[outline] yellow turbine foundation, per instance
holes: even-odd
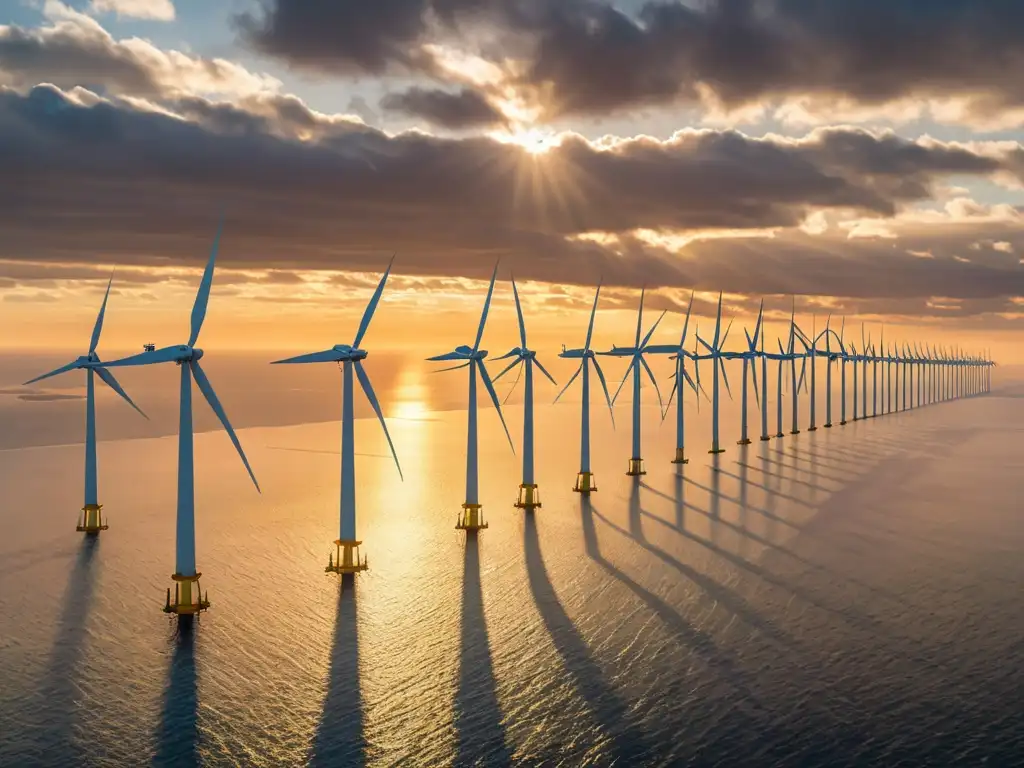
[[[542,505],[540,501],[538,488],[537,484],[521,484],[519,488],[519,496],[514,506],[523,509],[529,509],[540,508]]]
[[[368,570],[368,558],[364,555],[361,561],[359,549],[361,541],[339,539],[333,542],[336,548],[334,553],[329,556],[329,564],[325,568],[325,572],[343,574],[348,574]]]
[[[575,492],[587,495],[598,490],[594,480],[594,475],[590,472],[579,472],[573,490]]]
[[[163,612],[181,615],[192,615],[197,614],[208,609],[210,604],[208,598],[208,592],[205,596],[201,591],[199,581],[201,573],[197,573],[187,576],[175,573],[171,577],[175,582],[173,603],[171,597],[171,591],[168,587],[166,601]]]
[[[471,531],[475,531],[488,528],[488,523],[484,522],[482,512],[482,504],[462,504],[463,511],[456,525],[456,529]]]
[[[811,432],[812,431],[817,431],[817,427],[815,426],[810,426],[807,431]]]
[[[737,440],[737,445],[747,445],[751,444],[752,440],[746,438],[738,441]]]
[[[767,435],[763,435],[760,437],[760,441],[765,442],[770,441],[771,437]]]
[[[707,452],[710,454],[720,454],[725,452],[725,449],[721,448],[715,445]]]
[[[103,522],[102,515],[102,505],[87,504],[82,509],[82,516],[76,528],[77,531],[89,534],[98,534],[101,530],[105,530],[109,527]]]
[[[629,476],[638,476],[647,474],[644,467],[642,458],[630,458],[627,474]]]
[[[676,448],[675,458],[672,461],[672,463],[677,464],[688,464],[689,459],[685,457],[684,448]]]

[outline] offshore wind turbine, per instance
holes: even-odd
[[[599,282],[595,295],[584,347],[579,349],[563,349],[559,356],[564,359],[580,359],[580,365],[564,387],[555,398],[556,403],[577,377],[582,373],[581,449],[580,468],[573,491],[585,495],[598,491],[591,468],[590,443],[590,365],[593,364],[603,389],[614,429],[614,412],[605,377],[596,358],[596,354],[591,348],[592,335],[601,286]]]
[[[180,368],[180,408],[179,419],[175,573],[171,577],[176,584],[173,603],[168,588],[164,612],[182,615],[192,615],[207,609],[209,605],[208,594],[203,594],[200,588],[200,572],[196,570],[192,402],[192,384],[193,380],[225,429],[257,490],[259,486],[241,445],[211,384],[199,362],[205,353],[196,344],[206,315],[215,267],[215,262],[223,227],[223,221],[218,229],[204,273],[199,286],[191,315],[190,334],[187,343],[145,352],[107,363],[94,363],[98,367],[135,366],[173,362]]]
[[[456,524],[457,529],[473,532],[489,527],[483,518],[482,507],[479,501],[478,478],[477,390],[477,375],[478,371],[493,404],[497,411],[507,438],[514,454],[514,449],[493,384],[485,366],[487,351],[480,348],[494,287],[498,266],[496,262],[483,308],[476,337],[473,346],[461,345],[451,352],[427,358],[430,361],[461,361],[456,365],[438,371],[468,368],[469,378],[467,445],[466,500],[462,507],[463,511]]]
[[[697,334],[697,340],[708,352],[702,359],[712,359],[713,373],[712,402],[712,447],[709,451],[710,455],[723,453],[724,449],[720,447],[719,436],[719,369],[731,399],[731,393],[724,364],[724,356],[722,351],[731,328],[731,321],[723,336],[721,332],[722,292],[720,294],[718,303],[715,332],[710,345]]]
[[[847,423],[846,415],[847,389],[846,365],[849,358],[844,342],[845,320],[845,315],[842,320],[840,333],[838,339],[838,343],[840,350],[838,357],[840,365],[841,385],[841,416],[840,425],[844,427]]]
[[[86,354],[61,367],[25,382],[25,386],[73,370],[85,370],[87,390],[86,401],[86,427],[85,452],[84,502],[76,530],[94,536],[108,527],[102,516],[102,505],[98,503],[97,452],[95,400],[95,375],[144,417],[149,418],[128,396],[111,373],[101,368],[92,367],[101,360],[96,352],[101,334],[112,281],[111,277],[95,322],[88,350]]]
[[[792,414],[792,428],[790,434],[795,435],[800,433],[798,422],[799,413],[798,404],[798,396],[800,387],[805,385],[804,381],[808,346],[803,333],[795,323],[795,297],[791,316],[790,333],[787,354],[791,362],[791,372],[793,391]],[[805,348],[804,354],[798,355],[795,350],[795,344],[798,339]],[[798,356],[801,360],[801,371],[798,383],[795,364]]]
[[[816,333],[816,316],[812,314],[812,334],[810,340],[803,338],[801,339],[805,347],[805,352],[810,359],[810,423],[807,431],[816,431],[816,361],[817,345],[819,337]],[[827,336],[828,330],[828,323],[826,329],[823,333]],[[803,337],[802,331],[800,336]]]
[[[614,404],[631,372],[633,376],[632,409],[632,453],[626,475],[637,476],[646,474],[641,455],[641,367],[645,370],[656,391],[659,402],[659,413],[663,410],[662,398],[656,380],[644,356],[648,351],[648,342],[666,312],[661,314],[641,342],[642,315],[645,289],[642,289],[637,322],[635,345],[631,347],[614,347],[609,351],[600,354],[631,358],[623,379],[612,399]]]
[[[868,363],[870,359],[869,351],[870,339],[870,334],[865,342],[864,334],[865,328],[862,321],[862,349],[860,357],[862,364],[862,400],[861,419],[868,419],[867,398],[867,381]]]
[[[748,364],[753,381],[754,395],[759,408],[763,411],[766,406],[762,406],[757,392],[758,386],[755,360],[759,356],[758,345],[763,317],[763,299],[762,299],[753,337],[744,329],[745,336],[747,343],[747,349],[739,355],[743,362],[743,374],[741,404],[741,437],[737,444],[746,445],[751,443],[748,434],[748,399],[747,395],[748,381]]]
[[[523,452],[522,479],[515,507],[530,510],[541,507],[538,489],[534,475],[534,413],[533,390],[533,366],[535,365],[553,384],[557,385],[554,379],[546,370],[537,358],[536,352],[528,348],[525,324],[514,276],[512,282],[520,335],[520,345],[498,359],[516,358],[495,377],[496,381],[517,366],[521,366],[520,372],[525,374]]]
[[[672,389],[666,402],[662,418],[663,420],[677,392],[676,407],[676,445],[675,456],[671,463],[678,464],[687,464],[689,460],[685,454],[684,385],[688,384],[695,393],[699,408],[699,391],[686,369],[685,364],[687,357],[693,358],[696,373],[696,353],[687,352],[685,347],[694,294],[691,292],[680,341],[678,345],[649,345],[646,352],[653,354],[665,353],[670,355],[675,364],[675,369],[672,377],[674,381]]]
[[[829,314],[826,324],[826,329],[812,340],[812,349],[816,351],[818,343],[823,336],[826,347],[825,351],[826,363],[826,418],[824,428],[832,428],[832,366],[834,359],[831,349],[831,337],[832,333],[830,327],[831,315]],[[812,394],[812,404],[814,401],[814,366],[812,362],[812,382],[811,386]]]
[[[765,334],[762,331],[760,342],[760,348],[759,355],[761,359],[762,376],[761,385],[761,433],[760,440],[765,443],[771,439],[768,433],[768,416],[767,383],[768,379],[767,370],[767,363],[768,357],[765,353],[764,346],[764,338]]]
[[[338,344],[330,349],[275,361],[271,364],[335,363],[341,369],[342,385],[340,513],[339,536],[334,542],[335,551],[331,553],[325,571],[341,574],[354,573],[368,569],[367,557],[360,558],[359,548],[362,543],[357,537],[356,520],[354,429],[354,386],[353,375],[357,378],[365,396],[379,419],[400,476],[404,479],[400,465],[378,401],[369,378],[361,363],[369,355],[360,345],[367,331],[381,297],[393,263],[392,259],[365,309],[352,344]]]

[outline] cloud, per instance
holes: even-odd
[[[270,0],[263,13],[239,16],[243,38],[260,50],[306,68],[341,74],[406,74],[412,70],[439,74],[429,46],[441,44],[482,54],[503,69],[507,80],[543,107],[547,119],[567,114],[602,115],[627,108],[678,103],[701,105],[720,115],[764,103],[793,101],[794,106],[784,113],[790,120],[813,120],[823,104],[837,102],[847,113],[866,108],[911,116],[919,109],[907,101],[930,100],[934,117],[958,122],[981,121],[1019,125],[1024,119],[1024,83],[1017,75],[1024,63],[1024,3],[966,0],[831,0],[822,4],[800,0],[708,0],[700,5],[650,0],[629,13],[606,0],[350,0],[315,4],[304,0]]]
[[[0,25],[0,83],[23,89],[42,83],[51,83],[67,90],[78,86],[101,92],[155,98],[186,94],[225,95],[237,96],[277,90],[281,83],[271,77],[250,72],[242,66],[223,59],[194,56],[174,50],[165,51],[144,40],[133,38],[117,40],[92,18],[53,0],[48,0],[44,10],[50,23],[38,28],[25,28],[15,25]]]
[[[593,284],[601,274],[609,287],[685,287],[755,294],[783,293],[900,299],[940,296],[985,300],[1024,294],[1024,271],[1002,250],[986,249],[968,264],[952,258],[980,240],[1008,243],[1016,254],[1024,250],[1024,218],[1017,209],[955,198],[936,211],[919,209],[950,177],[1020,173],[1020,146],[1010,143],[960,145],[846,128],[818,129],[800,138],[750,137],[735,131],[685,130],[665,142],[646,137],[591,142],[569,134],[541,156],[489,138],[440,138],[413,131],[391,136],[352,119],[316,113],[291,96],[251,100],[251,109],[190,97],[173,112],[40,86],[26,94],[0,90],[0,145],[10,149],[3,158],[0,209],[2,276],[14,265],[121,264],[163,269],[203,263],[218,211],[225,210],[228,224],[220,262],[228,270],[377,270],[386,255],[397,250],[403,275],[485,277],[498,257],[521,278],[563,285]],[[848,238],[842,221],[886,222],[894,237]]]
[[[114,13],[120,18],[131,18],[160,21],[173,21],[175,17],[175,9],[171,0],[90,0],[89,13],[93,14]]]
[[[474,90],[464,88],[454,93],[436,89],[428,89],[414,87],[402,92],[389,94],[381,100],[381,107],[385,110],[423,119],[436,126],[455,130],[495,126],[506,122],[505,116],[485,96]]]

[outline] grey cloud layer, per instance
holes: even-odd
[[[244,15],[240,21],[245,37],[257,48],[305,67],[341,73],[421,70],[437,74],[430,56],[420,47],[425,42],[459,37],[461,47],[473,47],[472,32],[486,26],[490,42],[498,32],[499,45],[480,44],[481,52],[497,62],[509,52],[526,63],[513,77],[542,100],[551,116],[566,113],[601,113],[633,105],[698,100],[701,86],[709,88],[723,105],[734,107],[766,98],[807,94],[841,95],[866,104],[880,104],[905,96],[968,96],[977,112],[992,112],[1024,105],[1024,3],[1008,0],[710,0],[695,7],[665,0],[646,1],[634,15],[619,10],[606,0],[345,0],[318,4],[307,0],[272,0],[263,16]]]
[[[714,240],[692,243],[681,257],[635,239],[634,229],[784,228],[799,224],[811,210],[852,208],[883,217],[930,194],[932,185],[951,174],[990,174],[1019,168],[1020,149],[993,156],[938,142],[917,143],[850,129],[819,130],[800,140],[753,139],[734,132],[688,132],[669,142],[634,140],[603,151],[576,137],[536,159],[517,147],[481,138],[452,140],[412,133],[391,137],[356,123],[317,116],[295,100],[283,122],[269,108],[259,113],[189,98],[186,119],[96,99],[84,107],[47,86],[23,95],[5,89],[0,96],[0,173],[6,182],[0,190],[0,258],[21,262],[123,262],[158,265],[202,262],[220,210],[227,211],[226,268],[377,269],[383,254],[398,250],[406,274],[484,277],[498,255],[521,277],[565,284],[592,284],[600,271],[608,285],[695,286],[707,290],[901,298],[948,296],[978,299],[1024,295],[1024,277],[1013,255],[993,250],[967,251],[975,240],[1007,241],[1016,254],[1024,252],[1021,227],[1012,223],[966,225],[898,241],[848,241],[835,233],[815,237],[785,229],[776,238]],[[609,245],[565,239],[590,230],[621,233],[619,242]],[[912,257],[906,250],[932,250],[934,259]],[[318,138],[301,142],[289,131],[300,131]]]
[[[470,128],[489,127],[503,123],[505,119],[502,113],[488,101],[486,97],[474,90],[464,88],[455,93],[450,93],[442,90],[413,87],[403,92],[386,95],[380,105],[386,110],[424,119],[435,125],[456,130]]]

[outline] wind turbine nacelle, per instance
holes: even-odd
[[[368,351],[356,348],[352,348],[350,345],[343,344],[339,345],[335,345],[334,350],[345,356],[344,360],[357,361],[366,359],[368,355]]]
[[[584,350],[583,348],[569,349],[565,349],[563,346],[563,350],[557,355],[561,358],[574,359],[578,359],[586,356],[588,350]],[[591,350],[590,354],[593,354]]]

